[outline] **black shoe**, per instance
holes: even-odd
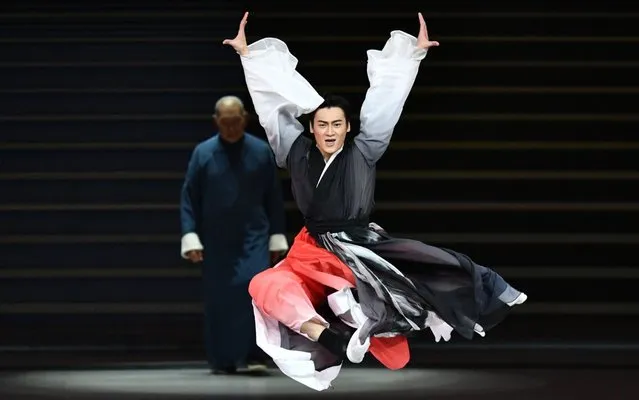
[[[225,368],[216,368],[212,369],[211,373],[214,375],[232,375],[237,373],[237,368],[235,367],[227,367]]]
[[[339,330],[331,328],[326,328],[318,338],[318,343],[319,343],[336,356],[342,359],[346,357],[346,352],[349,341],[352,335],[351,332]]]
[[[247,362],[247,368],[249,372],[263,372],[267,371],[268,367],[267,363],[263,361],[256,360],[252,360]]]
[[[270,358],[262,349],[255,345],[251,350],[248,355],[246,364],[247,370],[250,374],[263,374],[268,371]]]

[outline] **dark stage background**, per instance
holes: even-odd
[[[635,256],[639,237],[637,106],[639,99],[639,16],[607,4],[605,10],[579,5],[550,6],[548,2],[467,2],[452,0],[343,3],[301,4],[291,10],[281,2],[260,2],[253,6],[247,29],[250,42],[268,35],[283,38],[300,61],[299,70],[320,90],[344,94],[359,108],[367,88],[366,49],[380,49],[394,28],[417,34],[417,11],[424,12],[432,39],[442,43],[428,54],[395,133],[393,143],[380,165],[375,221],[392,232],[461,251],[496,270],[529,295],[529,301],[484,339],[434,344],[430,335],[414,339],[414,362],[429,365],[622,365],[638,364],[639,265]],[[251,106],[237,55],[220,41],[234,36],[246,2],[218,1],[113,1],[105,2],[11,1],[0,8],[0,366],[52,363],[51,351],[66,350],[66,363],[95,351],[109,357],[203,358],[199,269],[180,260],[178,203],[182,179],[192,147],[212,133],[211,117],[216,99],[225,94],[239,95]],[[284,172],[283,176],[290,237],[302,226]],[[264,136],[255,117],[249,131]]]

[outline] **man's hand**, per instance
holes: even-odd
[[[198,263],[203,261],[203,252],[200,250],[193,250],[186,253],[187,258],[193,263]]]
[[[229,45],[233,47],[238,54],[242,55],[246,55],[249,53],[245,33],[245,26],[247,22],[249,12],[246,12],[243,17],[240,23],[239,28],[237,35],[234,39],[225,39],[223,42],[224,45]]]
[[[439,46],[439,42],[435,41],[430,41],[428,35],[426,24],[423,17],[421,13],[418,13],[418,17],[420,26],[419,33],[417,39],[417,47],[423,49],[427,49],[433,47]]]
[[[285,253],[284,251],[272,251],[270,252],[271,256],[271,265],[273,266],[275,265],[284,257]]]

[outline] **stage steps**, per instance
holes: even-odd
[[[192,147],[212,133],[211,115],[216,98],[229,93],[240,95],[250,104],[237,55],[220,41],[234,35],[243,10],[231,2],[110,2],[108,6],[76,3],[31,1],[0,8],[0,211],[0,342],[4,345],[150,343],[171,346],[200,346],[198,269],[179,259],[179,190]],[[639,242],[639,198],[636,193],[639,170],[636,104],[639,98],[638,16],[615,6],[605,11],[566,5],[549,10],[531,2],[523,12],[450,1],[430,3],[424,12],[432,38],[443,45],[430,51],[407,103],[392,144],[380,164],[375,220],[390,231],[465,252],[482,264],[493,267],[530,296],[530,302],[487,339],[493,344],[514,341],[637,341],[632,321],[639,311],[639,301],[633,288],[638,282],[639,268],[633,254]],[[320,90],[345,94],[358,109],[367,88],[366,49],[380,49],[392,29],[417,33],[417,2],[400,2],[390,11],[385,3],[367,5],[366,13],[342,3],[338,14],[310,8],[299,14],[276,4],[255,6],[247,28],[250,41],[272,35],[284,39],[299,59],[299,70]],[[301,218],[292,201],[286,173],[282,171],[290,237],[301,227]],[[249,130],[264,137],[255,117]],[[46,338],[24,332],[39,332],[49,325]],[[116,333],[105,335],[104,326]]]

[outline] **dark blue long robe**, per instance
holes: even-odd
[[[203,248],[204,258],[202,271],[205,312],[205,340],[208,362],[212,369],[219,369],[242,365],[255,347],[254,318],[248,286],[253,276],[270,267],[270,250],[286,250],[284,207],[281,188],[277,175],[277,169],[272,151],[266,142],[246,133],[240,141],[232,144],[224,141],[217,135],[197,145],[191,156],[181,194],[182,256],[190,249]]]

